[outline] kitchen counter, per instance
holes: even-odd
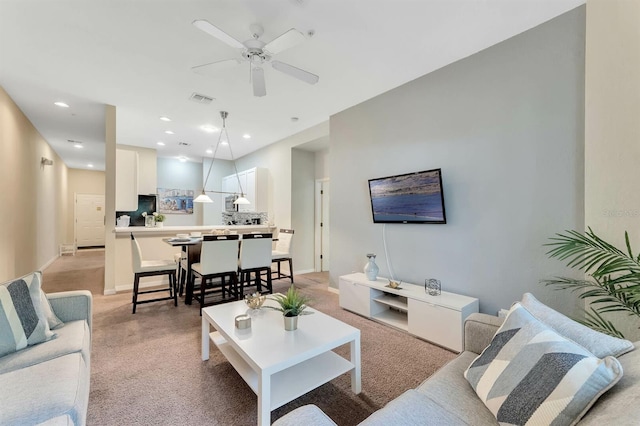
[[[174,226],[152,227],[137,226],[121,227],[116,227],[114,231],[118,237],[122,234],[128,235],[132,233],[136,234],[155,235],[166,234],[187,233],[195,231],[206,233],[211,233],[218,230],[223,230],[227,229],[231,231],[235,231],[239,233],[244,233],[260,231],[261,232],[272,232],[276,230],[276,226],[263,225],[228,225],[184,226]]]

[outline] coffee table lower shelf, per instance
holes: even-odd
[[[354,364],[333,352],[329,351],[295,365],[271,375],[271,391],[270,410],[273,410],[330,381],[337,377],[354,369]],[[215,331],[208,334],[211,340],[254,392],[258,395],[258,374],[251,367],[224,338],[219,332]]]

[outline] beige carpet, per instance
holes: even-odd
[[[88,419],[88,425],[256,425],[257,400],[255,395],[220,353],[213,346],[209,361],[202,362],[200,358],[200,316],[196,306],[187,306],[180,300],[177,308],[170,301],[140,305],[136,314],[131,314],[131,293],[102,297],[93,280],[102,282],[102,278],[96,276],[97,255],[92,251],[75,256],[61,258],[44,272],[45,291],[85,288],[94,292],[94,314],[91,368],[92,372]],[[351,392],[349,375],[343,375],[272,412],[272,421],[301,405],[311,403],[318,405],[340,426],[357,424],[373,412],[408,389],[415,387],[455,355],[451,352],[338,308],[338,295],[327,291],[328,275],[323,273],[296,276],[296,286],[313,299],[312,307],[361,329],[362,371],[362,393],[356,396]],[[285,291],[289,284],[284,281],[275,281],[274,291]],[[347,346],[338,349],[337,353],[348,356]],[[304,327],[304,316],[299,326]]]

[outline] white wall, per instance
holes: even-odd
[[[314,232],[315,178],[315,153],[296,149],[292,149],[292,157],[291,168],[292,172],[291,197],[291,226],[294,231],[294,237],[292,241],[292,248],[296,255],[293,266],[295,272],[314,272],[314,266],[315,236]]]
[[[637,188],[637,183],[640,179],[640,169],[637,164],[640,157],[640,2],[615,0],[588,0],[587,7],[586,93],[585,122],[585,223],[593,229],[596,234],[622,249],[625,247],[624,232],[629,231],[630,242],[636,253],[640,250],[640,193]],[[624,316],[619,327],[627,337],[635,340],[640,339],[640,321],[636,318]]]
[[[508,40],[331,117],[331,285],[336,286],[339,275],[362,270],[369,252],[377,253],[381,276],[389,276],[388,260],[399,279],[419,284],[429,277],[440,278],[444,290],[479,297],[481,311],[495,314],[499,308],[507,308],[527,290],[556,308],[571,313],[575,303],[570,294],[545,289],[538,280],[569,272],[561,265],[546,258],[544,245],[557,231],[584,228],[583,206],[584,54],[585,11],[582,7]],[[389,260],[384,257],[382,234],[384,225],[372,223],[367,179],[442,167],[447,225],[386,225]]]
[[[315,179],[322,179],[329,178],[329,164],[330,166],[329,148],[315,152]]]

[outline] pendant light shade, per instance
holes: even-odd
[[[213,155],[207,174],[201,194],[192,201],[196,203],[213,203],[212,199],[205,192],[226,194],[239,195],[233,203],[237,205],[250,205],[249,200],[245,197],[238,173],[234,157],[232,151],[230,141],[226,127],[226,119],[228,116],[228,112],[224,111],[220,111],[223,123]],[[225,140],[228,146],[233,164],[236,177],[238,182],[239,194],[230,192],[206,190],[207,183],[210,175],[217,151],[223,140],[223,133],[226,137]]]

